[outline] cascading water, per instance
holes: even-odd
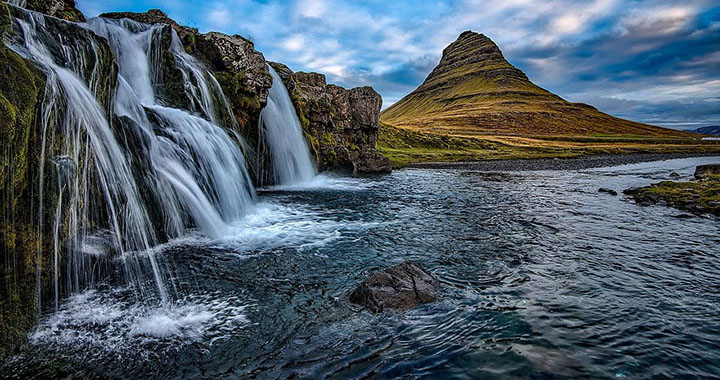
[[[271,155],[274,183],[278,185],[290,185],[310,181],[317,175],[317,170],[314,164],[307,144],[303,136],[302,128],[291,99],[280,77],[274,69],[268,65],[273,81],[269,94],[267,104],[261,113],[259,125],[260,136],[268,146]]]
[[[92,286],[97,279],[96,264],[101,259],[112,263],[119,257],[127,281],[139,295],[154,298],[146,287],[145,274],[151,272],[158,298],[168,300],[165,282],[171,275],[164,272],[153,247],[164,240],[182,236],[190,227],[212,237],[223,236],[229,222],[241,216],[254,201],[254,193],[237,136],[233,138],[219,125],[216,110],[230,110],[217,82],[196,60],[184,51],[174,31],[166,26],[150,26],[127,20],[92,19],[85,24],[73,24],[11,6],[16,26],[11,48],[22,56],[36,63],[46,75],[45,98],[43,102],[41,162],[52,161],[56,169],[57,203],[53,221],[43,221],[42,197],[49,195],[40,193],[39,228],[45,223],[52,224],[53,247],[51,280],[56,309],[61,291],[61,254],[68,265],[64,276],[68,293]],[[169,49],[183,77],[190,112],[160,104],[156,91],[162,54],[158,54],[159,44],[168,36],[172,39]],[[103,37],[109,42],[118,69],[116,86],[107,85],[111,69],[103,68],[101,40],[96,35]],[[81,38],[59,35],[45,25],[50,22],[63,24],[74,33],[85,33]],[[114,88],[111,104],[103,106],[99,93]],[[40,190],[50,173],[40,168]],[[38,262],[42,261],[42,251],[38,245]]]

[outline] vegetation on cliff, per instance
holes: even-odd
[[[36,254],[39,239],[34,221],[37,214],[31,210],[37,210],[35,195],[37,188],[34,170],[39,164],[39,132],[36,127],[35,114],[44,90],[44,77],[33,65],[9,49],[0,41],[0,95],[0,139],[3,143],[0,159],[0,199],[2,210],[0,214],[0,248],[2,252],[2,279],[0,289],[0,358],[9,353],[23,340],[26,332],[35,323],[37,315],[34,311],[36,303],[35,278]],[[11,32],[12,24],[8,6],[0,2],[0,38]]]

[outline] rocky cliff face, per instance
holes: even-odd
[[[413,130],[461,135],[493,134],[498,135],[591,135],[596,134],[670,136],[681,135],[685,133],[616,118],[601,112],[589,105],[569,102],[532,83],[525,74],[507,61],[498,46],[489,37],[467,30],[444,50],[441,61],[418,88],[383,112],[382,120],[388,124]]]
[[[50,280],[48,255],[37,254],[53,252],[50,225],[40,222],[54,219],[58,196],[56,191],[59,182],[55,165],[51,159],[62,152],[66,137],[63,126],[65,111],[62,105],[48,108],[47,113],[40,115],[45,94],[46,76],[34,63],[23,58],[7,47],[6,42],[18,26],[12,19],[24,17],[17,9],[0,2],[0,108],[0,138],[3,142],[0,163],[0,250],[0,269],[0,357],[12,351],[24,338],[26,331],[35,323],[38,313],[38,296],[47,298]],[[78,41],[78,54],[82,54],[96,75],[87,75],[84,80],[92,84],[101,105],[109,110],[111,97],[115,88],[117,72],[112,53],[107,43],[84,28],[49,17],[36,32],[49,40],[63,38]],[[51,11],[57,16],[74,19],[82,13],[52,4],[73,4],[69,2],[31,3],[27,6],[41,4]],[[42,127],[41,116],[47,120],[47,130]],[[40,179],[40,171],[44,172],[42,183]],[[39,267],[42,274],[37,275]]]
[[[5,44],[21,43],[13,18],[32,17],[26,12],[0,1],[0,139],[3,143],[0,158],[0,311],[0,358],[15,349],[36,321],[39,299],[48,297],[50,287],[49,252],[53,252],[51,222],[60,203],[57,161],[61,162],[67,137],[62,128],[67,109],[65,104],[57,103],[43,111],[42,106],[46,95],[46,76],[34,63],[22,58]],[[152,80],[159,100],[180,108],[191,109],[181,73],[176,69],[173,55],[168,51],[175,42],[172,30],[176,32],[183,48],[205,64],[213,73],[233,109],[218,110],[223,126],[237,130],[253,144],[257,143],[259,114],[266,104],[272,81],[266,61],[250,41],[240,36],[230,36],[219,33],[200,34],[197,30],[179,25],[160,11],[150,11],[145,13],[117,13],[104,15],[110,18],[126,18],[148,24],[164,24],[158,42],[162,73]],[[322,169],[348,168],[354,172],[382,171],[390,169],[386,161],[374,153],[381,98],[370,88],[346,90],[326,83],[320,74],[294,74],[286,69],[286,77],[296,99],[296,106],[304,121],[305,134],[310,141]],[[50,52],[56,62],[63,62],[60,39],[73,42],[83,62],[83,79],[108,115],[112,115],[112,98],[118,81],[117,66],[107,41],[79,25],[59,20],[82,21],[86,19],[74,6],[74,0],[26,0],[27,9],[56,16],[35,27],[43,40],[58,48]],[[142,136],[134,136],[126,118],[115,115],[110,126],[121,134],[127,150],[142,146]],[[133,171],[140,173],[145,162],[138,158],[133,164]],[[91,162],[77,162],[78,172]],[[212,96],[224,96],[217,91]],[[60,223],[70,223],[62,217]],[[59,262],[65,260],[61,252]]]
[[[26,0],[25,8],[31,10],[67,20],[77,22],[85,21],[85,17],[75,6],[75,0]]]
[[[390,170],[389,162],[375,151],[378,129],[378,122],[382,99],[371,87],[364,87],[347,90],[341,87],[326,83],[324,75],[315,73],[294,73],[283,64],[273,64],[291,95],[303,125],[304,133],[310,144],[320,170],[337,170],[359,173],[386,172]],[[264,56],[254,48],[253,42],[239,35],[231,36],[215,32],[201,34],[195,29],[182,26],[158,10],[151,10],[145,13],[108,13],[100,16],[110,18],[126,18],[149,24],[166,24],[175,29],[185,49],[206,64],[218,81],[231,105],[240,130],[252,146],[259,146],[257,126],[261,110],[265,107],[272,82]]]
[[[194,56],[204,62],[215,76],[232,107],[234,116],[242,134],[257,139],[257,124],[260,112],[266,104],[269,90],[272,84],[272,79],[270,75],[263,55],[255,49],[252,42],[238,35],[231,36],[215,32],[200,34],[197,29],[185,27],[180,25],[159,10],[151,10],[144,13],[132,13],[128,12],[104,14],[100,17],[119,19],[124,18],[147,24],[165,24],[175,30],[185,49]],[[172,68],[175,65],[171,62],[162,63],[169,77],[173,77]],[[182,83],[172,79],[173,83]]]
[[[347,89],[327,83],[324,75],[316,73],[292,72],[287,66],[277,63],[270,63],[282,79],[289,92],[298,113],[306,137],[317,160],[319,169],[324,170],[343,169],[353,173],[374,173],[391,171],[389,161],[375,151],[379,125],[379,118],[382,101],[381,96],[370,87]]]

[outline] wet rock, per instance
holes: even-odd
[[[674,172],[673,172],[669,174],[669,177],[673,178],[677,178],[681,176],[678,173]]]
[[[633,187],[631,188],[630,188],[623,190],[623,194],[628,195],[634,195],[641,191],[643,189],[640,187]]]
[[[606,193],[611,195],[614,196],[618,195],[618,194],[615,190],[607,188],[600,188],[598,191],[602,193]]]
[[[419,305],[433,302],[437,300],[439,282],[428,272],[418,264],[410,262],[404,262],[385,270],[375,273],[361,284],[349,296],[350,302],[367,307],[370,311],[377,313],[387,310],[404,311]]]
[[[694,175],[696,179],[706,179],[710,175],[720,175],[720,164],[709,164],[697,166]]]
[[[185,50],[196,58],[205,63],[217,80],[231,106],[233,115],[225,115],[222,109],[217,110],[224,126],[229,127],[237,123],[241,133],[253,143],[257,141],[257,126],[261,110],[265,107],[272,81],[264,56],[254,48],[254,42],[239,35],[228,35],[216,32],[200,34],[197,29],[180,25],[160,10],[155,9],[142,13],[127,12],[105,13],[100,16],[114,19],[127,18],[141,23],[169,25],[177,33]],[[172,72],[175,65],[170,56],[161,63],[169,79],[164,82],[183,84],[178,74]],[[167,91],[170,104],[180,108],[188,107],[177,100],[184,98],[173,93],[183,93],[184,89],[180,86],[179,91]],[[170,46],[164,46],[163,51],[167,50]],[[235,119],[229,121],[226,116]]]
[[[318,163],[318,169],[323,170],[347,171],[354,173],[390,173],[391,167],[388,159],[378,154],[376,148],[382,99],[380,95],[370,87],[362,87],[347,89],[327,83],[324,75],[316,73],[294,72],[281,63],[270,63],[282,79],[289,92],[295,106],[305,134]]]

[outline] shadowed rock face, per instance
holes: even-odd
[[[27,9],[42,13],[70,21],[79,22],[85,21],[85,17],[75,6],[75,0],[27,0],[25,7]]]
[[[695,179],[703,179],[707,178],[711,175],[720,175],[720,164],[709,164],[697,166],[694,175]]]
[[[586,104],[569,102],[531,82],[525,74],[506,60],[498,46],[489,37],[467,30],[444,50],[441,61],[418,88],[383,112],[382,121],[394,126],[416,130],[469,135],[485,134],[508,135],[590,135],[594,134],[687,136],[687,133],[652,126],[612,117]]]
[[[377,173],[390,171],[390,162],[375,151],[379,126],[379,118],[382,101],[381,96],[370,87],[362,87],[347,89],[331,84],[327,84],[325,76],[317,73],[293,72],[286,66],[278,63],[270,63],[282,79],[289,92],[299,116],[306,137],[317,160],[319,170],[345,170],[354,173]]]
[[[377,313],[387,310],[404,311],[419,305],[436,301],[438,282],[434,277],[417,264],[410,262],[404,262],[388,269],[374,274],[366,280],[351,293],[349,298],[351,302],[366,307],[372,312]]]

